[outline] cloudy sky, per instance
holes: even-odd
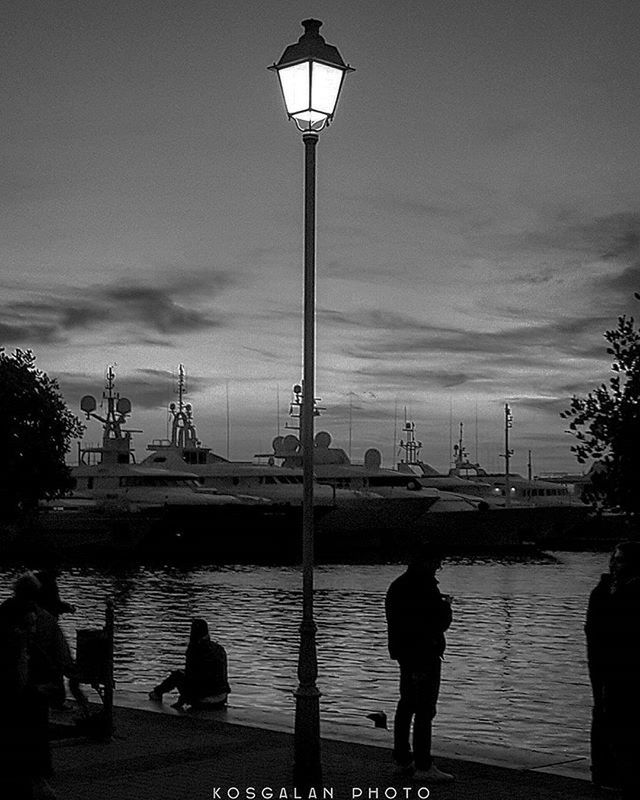
[[[640,246],[640,4],[632,0],[248,0],[5,0],[0,55],[2,234],[0,241],[0,345],[33,349],[39,367],[58,379],[69,406],[76,411],[82,394],[101,394],[107,365],[115,365],[120,393],[131,398],[138,458],[151,438],[166,436],[167,404],[174,400],[178,365],[183,362],[202,441],[234,459],[269,450],[272,438],[284,428],[291,387],[301,379],[302,212],[303,145],[295,127],[286,120],[275,76],[265,68],[302,34],[301,19],[322,19],[322,33],[352,66],[333,126],[322,134],[318,149],[317,393],[326,409],[316,427],[327,431],[356,458],[377,444],[389,465],[405,412],[416,424],[425,460],[444,470],[461,421],[470,455],[494,470],[501,466],[504,402],[513,408],[513,468],[525,472],[529,449],[535,472],[577,468],[559,411],[609,375],[603,332],[623,313],[638,313]],[[97,441],[99,428],[90,422],[86,438]]]

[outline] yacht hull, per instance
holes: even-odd
[[[41,515],[37,523],[4,532],[0,540],[0,551],[4,556],[54,558],[122,557],[126,559],[206,559],[214,563],[300,563],[302,548],[302,514],[299,506],[232,505],[214,507],[172,507],[141,514],[110,514],[98,511],[51,512]],[[423,504],[408,505],[381,498],[340,508],[317,507],[314,514],[315,556],[317,562],[356,562],[405,561],[418,541],[427,539],[441,545],[445,553],[478,553],[514,550],[529,546],[548,548],[583,540],[589,528],[588,508],[523,508],[441,512],[425,510]]]

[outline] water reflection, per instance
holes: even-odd
[[[587,754],[590,697],[584,651],[583,623],[588,594],[607,564],[607,554],[562,553],[536,560],[460,560],[447,562],[439,576],[442,590],[454,596],[454,622],[450,630],[436,731],[447,736],[556,752]],[[102,625],[105,597],[113,596],[116,610],[116,685],[145,693],[167,670],[182,664],[191,617],[206,617],[213,635],[228,648],[233,706],[293,711],[302,587],[299,572],[294,567],[226,567],[198,565],[190,568],[139,566],[122,569],[69,567],[60,573],[61,595],[78,606],[77,615],[63,618],[63,625],[72,642],[77,628]],[[360,566],[320,566],[316,573],[315,613],[318,626],[319,683],[324,718],[354,725],[371,726],[365,715],[381,708],[392,718],[397,692],[397,666],[388,659],[383,597],[391,580],[403,570],[398,565]],[[6,597],[16,570],[0,572],[0,589]]]

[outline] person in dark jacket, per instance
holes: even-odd
[[[398,662],[400,671],[400,696],[394,719],[394,759],[400,772],[426,781],[441,782],[453,780],[453,776],[438,769],[433,762],[431,754],[432,721],[435,716],[440,684],[441,664],[445,648],[445,633],[452,621],[451,598],[440,593],[435,575],[442,563],[441,553],[430,544],[422,544],[404,573],[392,582],[386,596],[389,656]],[[410,746],[411,721],[413,720],[413,753]]]
[[[624,798],[640,797],[640,775],[638,768],[640,757],[640,541],[626,541],[618,544],[611,555],[608,573],[602,575],[601,580],[590,594],[585,627],[589,673],[593,694],[593,709],[591,733],[592,782],[603,788],[622,788]]]
[[[55,647],[54,639],[58,638],[57,623],[46,612],[38,608],[37,602],[40,585],[33,573],[25,573],[16,580],[12,596],[0,604],[0,683],[4,690],[3,708],[0,714],[0,775],[4,795],[14,800],[55,799],[55,795],[48,782],[52,772],[48,725],[50,680],[51,674],[45,668],[53,656],[48,647]],[[51,624],[53,628],[47,628],[43,621]]]
[[[38,599],[38,605],[53,616],[57,621],[62,614],[75,613],[76,609],[74,605],[62,600],[60,596],[60,592],[57,581],[58,575],[58,570],[54,568],[38,570],[34,573],[41,586]]]
[[[53,634],[50,616],[56,623],[55,628],[59,629],[58,622],[62,614],[75,613],[77,607],[61,599],[57,579],[59,574],[57,568],[52,568],[37,570],[34,574],[40,585],[37,600],[38,608],[47,614],[38,613],[37,628],[44,638],[50,640]],[[66,698],[63,675],[68,678],[69,688],[83,716],[89,717],[89,701],[80,686],[76,664],[66,637],[63,633],[61,645],[63,651],[55,661],[59,668],[59,692],[50,697],[51,707],[59,709],[64,708]],[[56,651],[59,644],[56,638]]]
[[[230,689],[228,680],[227,656],[224,647],[210,639],[207,622],[200,618],[192,620],[189,643],[186,651],[185,666],[184,670],[175,670],[160,684],[149,693],[150,700],[161,701],[164,694],[175,689],[179,691],[179,698],[173,707],[182,710],[186,704],[194,708],[200,707],[217,708],[225,707]]]

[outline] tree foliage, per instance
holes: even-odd
[[[35,357],[32,352],[18,349],[10,356],[0,347],[0,450],[5,471],[2,479],[3,499],[0,509],[0,515],[10,517],[33,510],[40,499],[50,499],[61,495],[71,487],[70,471],[65,462],[65,455],[69,452],[72,439],[81,435],[83,426],[67,407],[61,394],[57,382],[35,367]]]
[[[634,516],[640,514],[640,331],[635,326],[633,317],[621,316],[616,328],[603,333],[608,343],[607,354],[613,357],[610,379],[584,397],[573,396],[570,407],[560,415],[569,421],[569,432],[575,436],[576,444],[571,448],[580,464],[592,459],[597,463],[592,473],[592,483],[587,495],[590,500],[601,507],[619,510]]]

